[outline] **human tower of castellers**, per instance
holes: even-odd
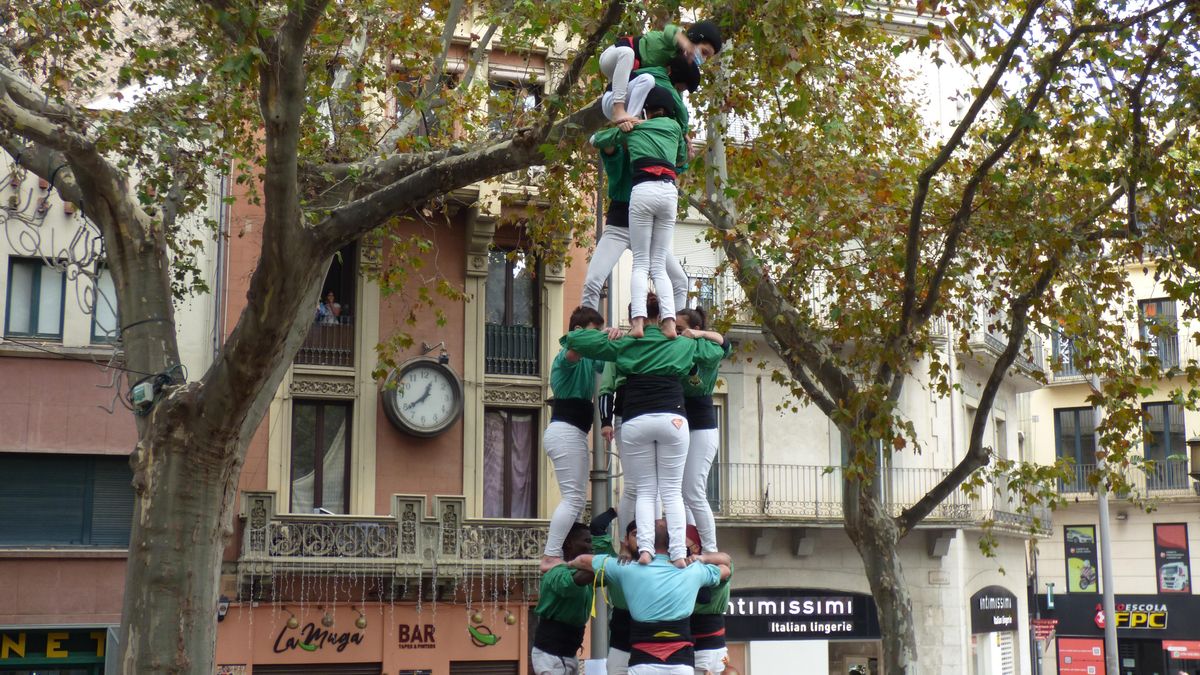
[[[532,665],[538,675],[579,674],[579,653],[588,619],[595,614],[595,594],[604,593],[611,609],[607,673],[691,675],[725,671],[724,614],[729,595],[730,557],[717,549],[715,522],[705,492],[708,473],[719,446],[717,415],[711,398],[720,362],[730,351],[724,336],[707,330],[704,312],[686,307],[687,278],[671,249],[678,202],[676,176],[688,163],[688,113],[680,94],[695,91],[700,81],[700,65],[721,50],[722,36],[714,24],[702,20],[685,29],[674,25],[617,41],[599,56],[600,70],[611,83],[602,105],[613,125],[590,138],[606,169],[609,201],[605,227],[589,263],[581,305],[574,312],[551,371],[552,417],[542,439],[563,496],[553,513],[545,546]],[[605,440],[616,442],[626,481],[617,509],[599,515],[588,525],[577,522],[584,508],[590,462],[588,437],[594,415],[594,380],[603,372],[599,404]],[[633,251],[629,332],[606,327],[598,308],[602,285],[625,249]],[[609,533],[613,520],[617,520],[618,538]],[[647,291],[652,278],[657,295]]]

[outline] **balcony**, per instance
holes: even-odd
[[[525,376],[540,376],[538,352],[539,330],[534,326],[487,323],[485,327],[485,370],[486,374]]]
[[[1188,460],[1156,461],[1154,467],[1144,470],[1137,467],[1131,467],[1125,470],[1124,475],[1137,494],[1154,498],[1167,497],[1193,497],[1200,494],[1188,475]],[[1075,464],[1073,468],[1073,475],[1068,479],[1060,483],[1060,491],[1064,494],[1086,499],[1095,497],[1095,486],[1092,477],[1096,472],[1096,464]]]
[[[974,357],[979,362],[987,367],[992,367],[1008,346],[1008,338],[1003,329],[995,325],[995,318],[982,313],[976,319],[977,326],[968,337],[966,353]],[[1038,373],[1047,373],[1049,369],[1045,357],[1042,336],[1031,332],[1026,336],[1029,343],[1028,347],[1022,346],[1015,359],[1010,371],[1015,376],[1012,380],[1019,392],[1031,391],[1042,386]]]
[[[708,495],[719,520],[729,524],[763,524],[767,522],[839,526],[843,519],[843,486],[840,468],[810,465],[735,463],[714,464],[710,477]],[[996,526],[1026,532],[1033,526],[1033,515],[1018,512],[1017,505],[993,488],[973,498],[958,489],[939,505],[923,522],[932,526],[979,527],[984,521],[994,521]],[[884,488],[894,515],[898,515],[922,497],[948,474],[948,469],[922,469],[896,468],[889,471]],[[1048,521],[1048,514],[1039,510],[1037,514],[1043,528]]]
[[[434,497],[434,519],[426,516],[426,497],[394,494],[390,516],[276,514],[274,492],[247,492],[243,494],[243,533],[237,564],[239,587],[245,597],[268,597],[277,574],[302,574],[312,576],[370,575],[390,580],[397,598],[426,578],[443,587],[485,573],[536,584],[546,532],[546,521],[477,521],[463,519],[465,500],[461,497]]]
[[[313,323],[294,360],[294,364],[316,366],[352,368],[354,364],[354,354],[355,332],[352,317],[341,317],[338,323]]]

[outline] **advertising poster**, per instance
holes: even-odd
[[[1155,554],[1158,589],[1158,593],[1191,593],[1190,576],[1190,562],[1187,531],[1186,524],[1154,524],[1155,544]]]
[[[1090,638],[1058,638],[1057,643],[1058,671],[1060,675],[1076,674],[1097,675],[1104,675],[1105,671],[1103,640]]]
[[[1067,574],[1067,591],[1077,593],[1100,593],[1096,537],[1095,527],[1091,525],[1065,526],[1065,543]]]

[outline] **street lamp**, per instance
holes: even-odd
[[[1200,435],[1196,435],[1188,439],[1187,443],[1189,450],[1190,457],[1189,476],[1195,480],[1200,481]]]

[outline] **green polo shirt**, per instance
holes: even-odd
[[[616,127],[603,130],[593,135],[591,141],[596,148],[601,149],[625,146],[628,152],[628,158],[631,165],[643,159],[653,159],[679,167],[687,163],[687,150],[682,129],[674,118],[666,117],[659,117],[643,121],[627,133]]]
[[[590,358],[616,362],[618,372],[628,375],[654,375],[681,378],[692,370],[693,365],[716,366],[724,355],[724,349],[708,340],[696,340],[681,336],[674,339],[666,338],[657,325],[646,325],[643,338],[623,337],[617,340],[610,340],[606,332],[593,329],[580,329],[572,331],[560,339],[560,344]]]
[[[595,388],[595,375],[602,372],[604,364],[589,358],[583,357],[573,362],[567,358],[567,349],[561,349],[551,365],[550,385],[555,399],[575,399],[592,400]]]
[[[730,565],[731,572],[730,576],[711,589],[709,602],[701,604],[697,603],[692,613],[706,615],[723,614],[727,611],[730,594],[730,582],[732,578],[733,565]]]
[[[643,34],[638,41],[638,51],[641,66],[666,66],[675,56],[679,50],[677,35],[681,29],[678,25],[668,24],[660,31],[651,31]]]
[[[711,365],[697,365],[694,371],[682,378],[684,397],[694,397],[711,396],[715,388],[719,373],[719,363]],[[721,347],[723,351],[723,358],[730,354],[731,348],[729,340],[725,339]]]
[[[574,582],[574,570],[564,563],[556,566],[541,576],[539,601],[534,611],[541,617],[574,626],[586,625],[590,617],[593,593],[591,584],[579,585]]]

